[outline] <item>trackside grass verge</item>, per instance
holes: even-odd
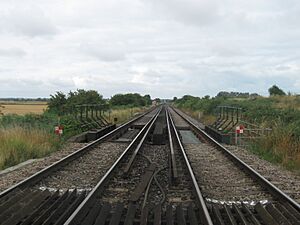
[[[1,170],[32,158],[40,158],[45,156],[52,152],[58,150],[60,145],[60,140],[52,134],[48,134],[50,133],[44,129],[34,128],[29,129],[16,125],[4,128],[0,128],[0,170]]]
[[[266,136],[261,139],[257,140],[250,145],[249,150],[255,154],[259,155],[262,158],[273,163],[280,164],[288,169],[293,170],[300,172],[300,140],[294,136],[291,129],[281,127],[273,127],[273,131],[270,135]]]
[[[140,113],[141,113],[147,109],[147,107],[142,107],[144,108],[138,107],[134,107],[132,108],[115,108],[110,111],[112,112],[106,112],[105,115],[107,119],[108,117],[109,122],[114,123],[114,118],[118,118],[117,119],[116,123],[118,124],[123,123],[133,117],[135,114]]]
[[[80,129],[75,129],[78,125],[76,120],[70,116],[65,116],[60,118],[60,122],[64,128],[64,133],[61,138],[57,137],[54,133],[54,128],[58,123],[58,116],[50,113],[44,113],[41,115],[30,114],[22,115],[15,115],[11,114],[0,117],[0,171],[8,167],[13,166],[29,159],[40,158],[44,157],[55,151],[59,150],[62,145],[68,138],[81,132]],[[109,119],[110,122],[114,123],[114,118],[118,118],[117,123],[119,124],[127,121],[137,113],[140,113],[146,110],[147,108],[136,107],[132,108],[118,107],[120,108],[115,108],[110,111],[105,113],[105,117]]]

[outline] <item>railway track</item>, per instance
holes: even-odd
[[[177,110],[169,109],[174,119],[178,130],[181,135],[182,142],[193,167],[212,219],[214,224],[268,224],[272,225],[291,224],[300,224],[300,207],[298,203],[279,189],[224,147],[214,140],[201,129],[186,116]]]
[[[66,225],[93,224],[120,224],[124,225],[143,224],[153,225],[160,224],[190,224],[221,225],[226,224],[241,225],[263,225],[300,224],[300,211],[299,204],[276,187],[225,148],[211,138],[196,124],[179,111],[168,106],[163,106],[128,123],[85,147],[47,169],[5,191],[0,194],[0,224],[62,224]]]
[[[197,224],[212,224],[203,198],[186,156],[180,146],[180,139],[173,122],[166,108],[163,108],[156,120],[149,127],[141,141],[134,149],[123,154],[114,164],[85,200],[81,204],[67,221],[64,225],[87,224]]]
[[[132,143],[132,139],[136,139],[141,137],[145,129],[154,119],[158,114],[160,108],[156,108],[128,122],[93,142],[51,165],[19,183],[0,193],[0,224],[6,225],[21,224],[63,224],[66,220],[86,197],[89,192],[94,188],[105,172],[122,153]]]

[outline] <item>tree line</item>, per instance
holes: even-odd
[[[90,104],[95,104],[109,106],[113,107],[117,106],[132,107],[146,106],[151,105],[152,101],[150,95],[145,95],[143,96],[137,93],[117,94],[113,96],[109,99],[104,99],[103,96],[94,90],[90,90],[78,89],[75,91],[70,91],[67,95],[62,92],[57,92],[50,96],[48,103],[48,111],[52,113],[61,114],[71,113],[77,105]]]

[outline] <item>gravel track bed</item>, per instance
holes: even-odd
[[[225,145],[225,147],[246,163],[279,188],[300,204],[300,174],[295,172],[289,171],[279,165],[275,165],[263,159],[259,158],[259,156],[255,155],[247,150],[240,147]]]
[[[159,108],[157,108],[153,110],[141,118],[137,120],[137,121],[132,124],[134,125],[144,125],[149,122],[154,115],[158,112]]]
[[[85,189],[89,190],[93,188],[99,181],[105,173],[111,166],[116,159],[118,158],[128,145],[127,143],[104,142],[95,147],[88,152],[52,174],[52,175],[44,179],[36,185],[36,188],[41,188],[65,190],[77,188],[78,189]]]
[[[258,184],[249,176],[241,171],[236,165],[217,149],[204,143],[199,144],[186,144],[184,145],[195,174],[199,185],[205,198],[221,201],[233,201],[254,202],[266,200],[272,200],[272,197]]]
[[[192,122],[198,127],[201,129],[205,129],[205,125],[197,120],[190,116],[184,112],[177,109],[177,110],[179,113],[180,114],[187,118]]]
[[[184,128],[188,128],[189,126],[187,122],[179,115],[171,108],[169,108],[169,111],[172,117],[173,121],[175,125],[178,129]]]
[[[100,202],[108,202],[112,204],[123,203],[127,207],[129,203],[129,199],[132,193],[141,180],[142,175],[145,173],[146,169],[149,165],[148,160],[140,155],[137,155],[134,163],[130,172],[128,176],[124,176],[123,170],[127,164],[129,158],[118,168],[116,172],[111,179],[108,184],[100,199]]]
[[[61,150],[57,151],[46,157],[38,161],[33,162],[6,174],[2,174],[0,177],[0,191],[4,191],[6,189],[23,180],[50,165],[54,163],[64,157],[87,145],[87,143],[68,143],[63,146]]]
[[[173,119],[176,126],[177,127],[180,129],[180,128],[184,128],[189,127],[188,123],[180,116],[181,114],[182,116],[187,118],[192,122],[198,127],[201,129],[205,129],[205,125],[202,123],[193,118],[187,114],[177,109],[177,112],[180,114],[179,116],[172,108],[169,108],[171,114]]]
[[[160,202],[164,202],[164,200],[168,201],[169,200],[168,191],[169,182],[168,171],[168,165],[169,167],[168,158],[168,153],[169,149],[167,145],[147,145],[142,149],[141,153],[145,156],[153,163],[157,166],[156,171],[160,170],[161,171],[156,174],[156,179],[163,190],[163,193],[157,183],[153,180],[149,189],[149,193],[147,197],[146,204],[147,205],[151,207],[152,207],[160,203]],[[143,196],[143,201],[145,200],[145,196]]]
[[[193,201],[191,188],[189,187],[190,183],[183,177],[187,176],[183,173],[178,186],[171,186],[169,183],[169,164],[168,157],[169,145],[153,145],[145,144],[138,155],[131,171],[128,177],[124,177],[122,169],[119,169],[117,173],[108,185],[103,195],[100,200],[102,202],[108,202],[112,204],[123,203],[125,207],[129,204],[131,195],[140,182],[142,177],[151,163],[155,163],[157,167],[155,171],[159,171],[156,176],[159,185],[158,185],[153,178],[146,201],[145,197],[144,193],[137,202],[138,207],[140,210],[144,204],[151,208],[160,203],[163,202],[162,207],[165,211],[168,204],[177,205],[182,204],[187,207]],[[125,162],[122,166],[123,169],[126,164]],[[161,191],[159,184],[163,190]]]

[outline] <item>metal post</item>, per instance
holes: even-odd
[[[86,120],[88,120],[88,106],[84,106],[86,107]]]

